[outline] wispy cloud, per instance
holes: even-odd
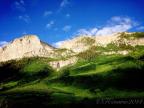
[[[50,21],[47,25],[46,23],[46,28],[50,29],[54,24],[55,22],[54,21]]]
[[[95,36],[100,35],[98,36],[104,35],[108,35],[119,32],[123,32],[127,31],[131,29],[137,25],[137,23],[128,17],[126,17],[114,16],[116,17],[112,17],[107,23],[104,27],[100,28],[100,29],[96,27],[89,29],[82,29],[78,30],[76,34],[79,35],[92,35],[90,36],[94,35]]]
[[[67,32],[71,30],[72,26],[68,25],[65,26],[61,29],[65,32]]]
[[[13,5],[13,8],[19,11],[24,12],[26,11],[25,4],[24,0],[18,0],[20,1],[15,1]]]
[[[0,47],[2,47],[8,44],[8,42],[6,41],[0,41]]]
[[[45,17],[53,14],[53,12],[51,11],[45,11],[43,15]]]
[[[26,15],[21,15],[17,17],[20,19],[18,20],[21,20],[27,23],[29,23],[31,20],[30,16]]]
[[[22,31],[22,35],[26,35],[27,33],[25,30],[23,33]]]
[[[88,35],[92,36],[96,34],[98,30],[97,28],[94,28],[90,29],[86,30],[88,29],[79,29],[76,34],[77,35]]]
[[[58,48],[62,45],[64,41],[60,41],[58,42],[52,44],[52,45],[57,48]]]
[[[62,11],[62,10],[70,4],[69,0],[62,0],[60,3],[59,7],[57,11],[58,12]]]
[[[61,4],[60,2],[60,7],[62,8],[68,5],[69,4],[69,0],[62,0]]]

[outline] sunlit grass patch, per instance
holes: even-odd
[[[47,85],[43,83],[38,83],[29,85],[18,86],[9,90],[3,92],[4,94],[8,93],[12,93],[23,92],[23,93],[28,92],[43,92],[47,93],[51,92],[51,91]]]
[[[79,88],[75,86],[70,85],[66,85],[62,83],[54,83],[52,84],[48,84],[49,87],[63,93],[67,93],[72,94],[77,97],[85,97],[92,98],[94,95],[87,89]]]
[[[0,88],[1,88],[4,89],[2,88],[7,89],[17,86],[18,82],[19,81],[12,81],[2,84],[0,84]]]
[[[114,68],[110,65],[105,64],[105,65],[96,66],[96,69],[95,70],[91,70],[86,72],[80,72],[76,74],[77,73],[72,73],[71,76],[84,75],[91,75],[99,73],[108,72],[112,70]]]

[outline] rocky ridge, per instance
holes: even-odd
[[[123,34],[128,35],[135,34],[133,33],[124,32],[122,33],[115,33],[111,35],[103,36],[81,36],[77,37],[64,41],[62,41],[59,47],[60,48],[64,48],[72,50],[76,53],[78,53],[84,51],[88,49],[92,46],[101,46],[106,47],[108,44],[113,43],[119,44],[120,43],[130,44],[132,46],[140,45],[144,45],[144,37],[140,38],[130,39],[129,40],[124,38],[122,40],[121,35]]]
[[[101,46],[106,47],[109,43],[122,44],[120,43],[128,44],[132,46],[140,45],[144,45],[144,37],[140,38],[131,38],[133,39],[122,38],[122,34],[127,35],[132,34],[134,33],[118,33],[108,36],[79,36],[72,39],[67,40],[63,41],[59,47],[59,48],[52,47],[52,46],[48,44],[43,42],[35,35],[26,35],[20,38],[18,38],[12,41],[6,45],[2,47],[0,47],[0,62],[4,62],[10,60],[20,59],[26,57],[41,57],[54,58],[58,60],[54,61],[53,61],[49,63],[52,67],[58,69],[67,65],[75,64],[78,59],[77,58],[75,55],[76,55],[79,53],[87,50],[93,46]],[[124,54],[124,55],[128,53],[129,52],[125,50],[123,51],[119,51],[116,53],[120,54]],[[115,52],[113,51],[111,52],[103,52],[103,54],[114,54]]]

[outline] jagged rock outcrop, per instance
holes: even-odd
[[[45,43],[41,42],[39,38],[35,35],[27,35],[21,38],[18,38],[13,41],[9,43],[5,46],[1,48],[0,49],[0,62],[14,59],[19,59],[25,57],[32,57],[36,56],[47,57],[53,57],[54,55],[54,48],[51,46]]]
[[[65,66],[75,64],[77,62],[78,58],[76,57],[73,57],[69,58],[65,60],[61,60],[49,62],[50,66],[51,66],[56,69],[59,69]]]

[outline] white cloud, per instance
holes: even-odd
[[[111,18],[111,20],[117,22],[121,21],[121,17],[117,16],[115,16]]]
[[[133,21],[128,17],[124,17],[114,16],[116,17],[112,17],[105,26],[99,29],[95,27],[90,29],[82,29],[78,30],[76,34],[79,35],[92,35],[90,36],[95,35],[93,36],[102,35],[108,35],[119,32],[124,32],[129,30],[137,25],[138,24],[134,21]]]
[[[78,30],[77,34],[75,35],[87,35],[92,36],[96,34],[98,30],[97,28],[94,28],[90,29],[86,30],[88,29],[82,29]]]
[[[79,29],[76,34],[77,35],[90,35],[91,33],[89,30],[85,29]]]
[[[62,0],[61,4],[60,2],[60,7],[62,8],[69,4],[69,1],[67,0]]]
[[[64,26],[62,30],[65,32],[66,32],[70,31],[72,27],[69,25],[65,25],[67,26]]]
[[[108,35],[119,32],[124,32],[132,28],[132,26],[131,25],[127,25],[123,24],[124,25],[116,25],[109,27],[105,27],[99,30],[98,31],[96,34],[97,35]]]
[[[61,0],[59,7],[57,11],[59,13],[60,12],[66,7],[70,4],[69,0]]]
[[[54,13],[51,11],[45,11],[43,15],[45,17],[50,15]]]
[[[25,30],[23,33],[22,31],[22,35],[26,35],[27,33]]]
[[[119,32],[123,32],[127,31],[135,26],[135,22],[130,19],[131,18],[126,17],[122,17],[116,16],[117,17],[112,17],[110,21],[108,21],[108,24],[104,27],[98,30],[96,34],[97,35],[107,35]]]
[[[30,16],[26,15],[21,15],[17,17],[20,18],[18,19],[25,21],[23,22],[29,23],[31,20]]]
[[[64,41],[58,41],[60,42],[53,43],[53,46],[57,48],[58,48],[62,45]]]
[[[6,41],[0,41],[0,47],[2,47],[8,44],[8,42]]]
[[[141,26],[136,29],[138,30],[144,30],[144,26]]]
[[[95,28],[86,29],[82,28],[84,29],[80,29],[73,35],[87,35],[92,36],[105,35],[109,35],[115,33],[128,31],[129,30],[136,26],[137,26],[137,22],[134,21],[128,17],[123,17],[115,16],[117,17],[112,17],[106,24],[104,27],[100,28],[94,27]],[[58,48],[62,45],[64,41],[60,41],[53,44],[53,45]],[[143,30],[143,27],[142,28]]]
[[[51,28],[54,24],[55,22],[54,21],[50,21],[46,26],[46,28]]]
[[[110,25],[135,25],[137,23],[133,21],[131,21],[133,20],[128,17],[125,17],[115,16],[113,17],[109,20],[107,25],[109,26]]]
[[[14,3],[14,7],[12,7],[20,11],[25,12],[26,11],[25,4],[24,0],[18,0],[20,1],[15,1]]]

